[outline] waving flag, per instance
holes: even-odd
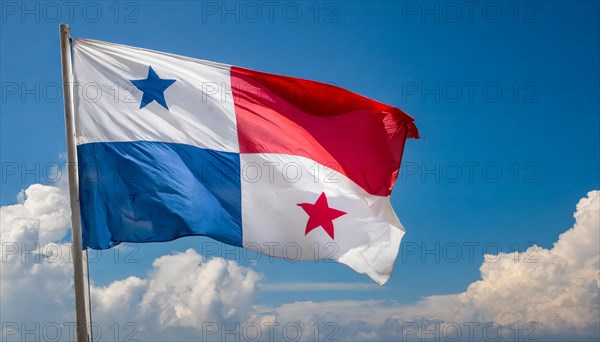
[[[335,259],[383,284],[390,276],[404,230],[390,204],[389,197],[397,176],[406,139],[419,137],[412,118],[400,110],[331,85],[138,48],[76,38],[73,43],[73,62],[75,86],[75,116],[84,248],[105,249],[123,242],[146,242],[167,241],[189,235],[204,235],[225,243],[252,249],[265,254],[297,260]]]

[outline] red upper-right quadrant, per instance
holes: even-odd
[[[389,196],[397,177],[406,138],[418,138],[418,132],[411,117],[399,109],[367,98],[338,87],[313,81],[265,73],[236,67],[231,67],[231,81],[235,107],[240,153],[272,153],[296,155],[306,157],[344,174],[370,194],[382,196]]]

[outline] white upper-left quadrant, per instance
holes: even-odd
[[[75,39],[73,45],[74,90],[77,143],[149,141],[185,144],[225,152],[239,152],[235,112],[230,81],[230,65],[221,64],[133,47],[84,39]]]

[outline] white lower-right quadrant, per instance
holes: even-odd
[[[370,195],[342,174],[304,157],[279,154],[240,154],[241,170],[243,239],[244,247],[269,255],[295,260],[334,259],[349,266],[357,272],[365,273],[380,284],[385,283],[391,274],[404,231],[391,206],[388,197]]]

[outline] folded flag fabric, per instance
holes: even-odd
[[[391,206],[389,198],[398,173],[406,139],[419,137],[412,118],[400,110],[332,85],[133,47],[84,39],[73,39],[73,54],[76,135],[79,167],[82,229],[84,248],[106,249],[123,242],[150,242],[167,241],[190,235],[203,235],[231,245],[252,249],[264,254],[296,260],[334,259],[382,284],[390,277],[404,231]]]

